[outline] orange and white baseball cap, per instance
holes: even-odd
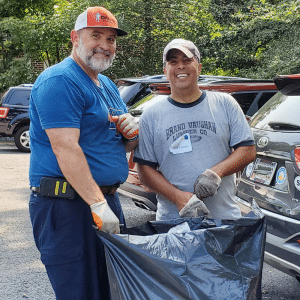
[[[76,21],[74,30],[77,31],[84,28],[93,27],[102,27],[111,28],[117,31],[117,36],[122,36],[127,35],[127,32],[118,28],[118,24],[117,20],[113,14],[109,11],[106,8],[97,6],[98,7],[91,7],[87,8],[84,12],[79,15]]]

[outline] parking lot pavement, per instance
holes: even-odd
[[[18,300],[22,299],[39,300],[56,300],[53,292],[44,267],[39,258],[39,253],[36,248],[34,243],[28,210],[28,201],[30,192],[28,184],[28,171],[30,154],[19,152],[11,142],[0,142],[0,226],[0,300]],[[299,299],[300,285],[295,279],[264,264],[262,286],[263,295],[262,299],[267,300],[294,300]],[[128,227],[134,226],[155,218],[155,213],[137,208],[129,198],[121,198],[121,202],[123,207]]]
[[[0,149],[0,186],[2,190],[0,194],[0,296],[1,299],[14,300],[20,299],[41,300],[54,300],[55,298],[43,265],[39,259],[39,254],[34,244],[29,217],[28,208],[28,201],[30,192],[28,184],[28,176],[29,154],[20,154],[15,147],[11,146],[11,143],[2,143]]]
[[[28,182],[29,154],[19,152],[12,142],[0,141],[0,185],[1,189],[0,196],[0,299],[7,300],[17,300],[21,299],[40,300],[56,300],[50,283],[46,274],[45,268],[39,259],[40,255],[34,243],[28,209],[28,203],[30,192]],[[129,221],[127,225],[132,226],[154,219],[154,213],[143,214],[139,214],[140,209],[135,206],[130,199],[122,199],[122,204],[125,214]]]

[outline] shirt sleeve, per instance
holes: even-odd
[[[139,121],[139,143],[134,153],[133,161],[138,163],[140,164],[147,165],[155,169],[158,165],[157,160],[154,149],[154,141],[152,128],[149,127],[144,119],[146,117],[143,113]]]
[[[43,129],[68,127],[69,128],[80,128],[80,125],[84,109],[84,97],[81,90],[70,80],[62,75],[51,77],[44,81],[40,87],[34,91],[32,97],[38,113],[40,120]]]

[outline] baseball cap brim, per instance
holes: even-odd
[[[117,36],[123,36],[127,35],[127,32],[123,30],[116,28],[111,28],[115,30],[116,30],[117,34]]]
[[[109,28],[113,29],[117,32],[117,36],[123,36],[127,35],[127,32],[118,28],[111,27],[107,26],[85,26],[87,27],[83,27],[79,29],[90,28]],[[76,28],[74,30],[78,31],[76,29]]]

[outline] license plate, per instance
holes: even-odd
[[[276,169],[277,163],[257,158],[255,162],[255,163],[250,179],[256,182],[261,183],[266,185],[270,185]]]

